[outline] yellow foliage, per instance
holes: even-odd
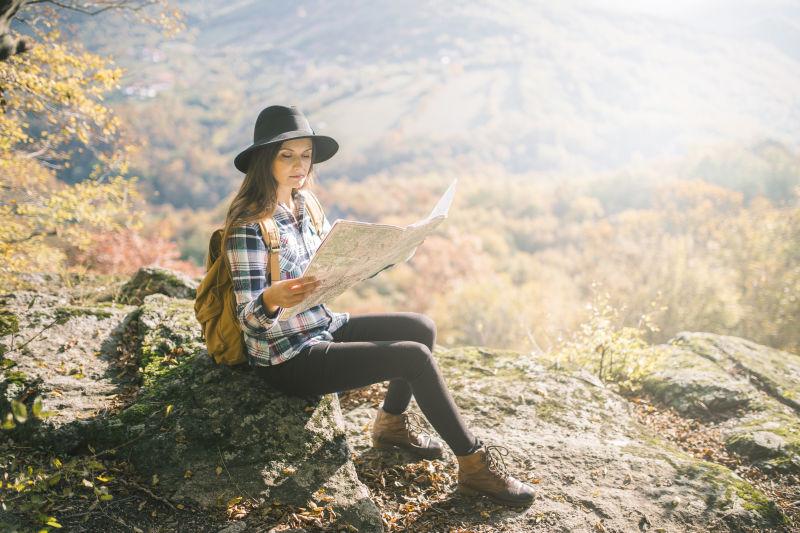
[[[64,247],[69,244],[83,250],[90,244],[92,235],[97,231],[141,226],[136,204],[142,198],[136,187],[136,178],[127,180],[121,176],[115,176],[107,182],[88,180],[71,186],[57,181],[52,171],[32,161],[14,154],[0,153],[0,172],[10,178],[2,186],[0,212],[0,284],[16,287],[15,279],[19,272],[59,271],[63,268],[65,259]]]
[[[85,250],[98,232],[140,227],[141,196],[137,189],[137,178],[126,179],[124,175],[128,170],[128,159],[133,147],[119,141],[121,121],[104,102],[103,95],[118,87],[123,71],[109,59],[85,51],[80,44],[64,40],[58,28],[44,19],[43,28],[32,27],[38,42],[29,50],[0,63],[0,192],[0,284],[9,287],[21,285],[17,275],[22,272],[50,271],[63,272],[66,268],[66,248]],[[71,185],[58,181],[55,172],[60,168],[67,168],[76,142],[92,148],[96,155],[96,164],[84,181]],[[107,151],[98,150],[100,146],[109,147]]]
[[[0,152],[18,152],[29,157],[35,156],[52,159],[68,159],[70,152],[59,152],[58,148],[77,140],[86,145],[99,141],[110,142],[120,126],[119,120],[101,100],[102,94],[118,87],[123,71],[106,58],[85,51],[77,44],[60,43],[61,35],[58,29],[37,32],[40,42],[26,53],[15,55],[0,64],[0,85],[3,89],[2,116],[0,123]],[[27,121],[28,117],[34,119],[34,128]]]
[[[635,327],[625,326],[621,317],[624,307],[618,308],[611,304],[609,295],[597,281],[591,285],[593,295],[592,302],[587,305],[588,319],[567,339],[561,339],[556,349],[545,354],[557,367],[573,370],[583,368],[598,376],[602,380],[613,382],[622,389],[628,391],[636,391],[641,385],[641,379],[650,374],[654,367],[656,356],[652,346],[646,342],[645,337],[648,331],[657,331],[658,328],[653,321],[653,315],[665,309],[655,300],[650,303],[650,311],[641,315]]]

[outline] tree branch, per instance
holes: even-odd
[[[30,43],[27,39],[14,36],[10,33],[10,24],[11,20],[17,13],[20,8],[25,4],[25,0],[0,0],[0,61],[5,61],[11,56],[21,53],[30,48]]]
[[[32,233],[28,236],[23,238],[18,239],[4,240],[2,241],[6,244],[18,244],[29,240],[35,237],[40,236],[53,236],[57,234],[56,230],[52,230],[48,231],[36,231]]]
[[[87,8],[91,5],[97,6],[100,3],[87,3],[82,6],[61,2],[57,0],[27,0],[25,4],[49,3],[65,9],[76,11],[85,14],[93,16],[111,9],[127,9],[133,11],[138,11],[148,6],[156,3],[155,0],[146,0],[142,3],[136,6],[128,5],[130,0],[121,0],[116,3],[113,2],[101,8],[91,11]]]
[[[158,4],[158,0],[124,0],[71,2],[67,0],[0,0],[0,61],[4,61],[14,55],[22,53],[30,49],[33,44],[28,38],[14,35],[10,28],[12,19],[15,19],[19,11],[30,5],[43,3],[52,4],[62,9],[74,11],[93,16],[108,10],[117,9],[137,12],[149,6]]]

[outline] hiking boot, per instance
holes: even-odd
[[[424,426],[424,418],[414,413],[403,413],[399,415],[388,413],[379,406],[372,428],[372,442],[374,448],[389,449],[396,446],[409,451],[420,457],[428,459],[441,458],[443,454],[443,447],[441,443],[433,439],[428,433],[420,434],[415,429],[427,432]]]
[[[475,452],[464,456],[456,456],[459,464],[458,477],[458,490],[463,494],[482,494],[496,502],[507,505],[529,505],[533,500],[535,495],[533,487],[511,476],[508,472],[502,456],[508,455],[508,449],[502,446],[490,445],[483,446]]]

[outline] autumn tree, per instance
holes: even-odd
[[[135,11],[142,21],[159,24],[167,35],[180,30],[180,13],[169,11],[163,2],[49,2],[30,0],[25,2],[0,3],[0,15],[18,18],[30,34],[28,38],[34,45],[8,55],[0,64],[0,262],[0,282],[5,286],[17,286],[21,272],[65,269],[67,249],[87,250],[98,232],[141,227],[140,213],[143,200],[137,189],[137,177],[127,177],[128,159],[134,148],[125,141],[121,122],[104,100],[104,96],[118,87],[122,72],[111,60],[89,52],[60,32],[59,23],[65,10],[94,15],[110,9]],[[71,156],[84,150],[92,150],[96,163],[84,180],[72,186],[57,180],[57,171],[69,167]],[[161,9],[156,16],[138,12],[143,6],[158,3]],[[12,30],[0,27],[12,40],[20,37]]]

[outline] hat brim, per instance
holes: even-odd
[[[292,132],[286,132],[268,140],[264,140],[254,143],[243,150],[235,157],[234,162],[235,167],[241,172],[246,173],[248,168],[251,155],[255,150],[271,144],[279,143],[286,140],[302,138],[311,138],[314,145],[314,156],[313,163],[319,163],[328,160],[338,151],[339,145],[333,138],[325,135],[310,134],[306,131],[296,131]]]

